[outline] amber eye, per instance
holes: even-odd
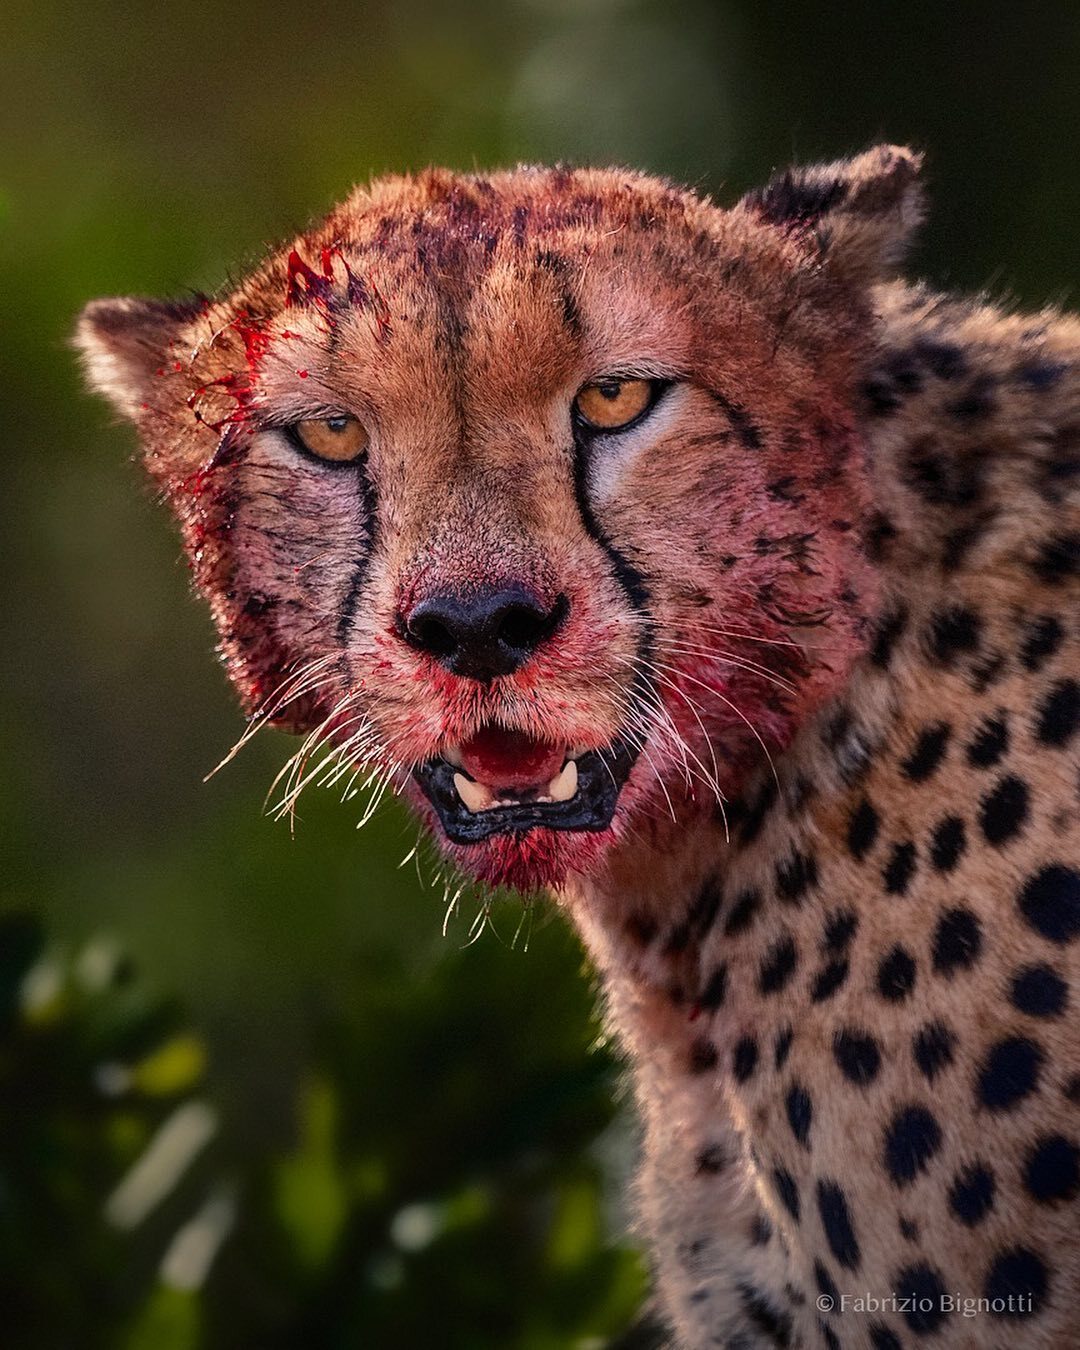
[[[651,380],[608,378],[582,388],[573,405],[579,418],[592,428],[607,430],[618,430],[635,420],[648,408],[653,398],[654,386]]]
[[[320,459],[337,463],[348,463],[356,460],[367,448],[369,440],[368,434],[355,418],[343,415],[320,419],[306,420],[295,424],[292,430],[304,449]]]

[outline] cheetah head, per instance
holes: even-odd
[[[846,674],[875,601],[875,577],[860,540],[869,500],[853,390],[872,321],[872,287],[886,276],[919,214],[916,155],[886,146],[839,164],[788,173],[726,210],[656,179],[618,171],[525,168],[485,177],[436,171],[382,180],[356,193],[227,294],[175,304],[138,299],[98,300],[85,310],[77,334],[91,380],[138,426],[148,466],[178,515],[197,583],[212,607],[227,668],[254,720],[285,724],[306,737],[285,801],[310,777],[377,778],[410,797],[454,860],[481,880],[530,889],[598,868],[630,833],[663,841],[673,822],[710,810],[768,750],[779,748]]]

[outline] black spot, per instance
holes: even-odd
[[[905,894],[916,869],[916,845],[909,840],[894,845],[888,861],[883,870],[882,877],[886,892],[890,894]]]
[[[935,827],[931,838],[930,849],[931,861],[936,869],[943,872],[951,871],[957,864],[965,849],[966,838],[964,821],[958,816],[952,815],[945,818]]]
[[[898,944],[880,962],[877,974],[877,986],[879,994],[885,999],[895,1002],[905,1000],[911,993],[916,979],[916,962],[907,950]]]
[[[858,925],[857,915],[851,910],[839,910],[830,915],[827,919],[822,942],[822,950],[826,952],[839,953],[846,949],[854,936]]]
[[[813,855],[795,849],[787,860],[777,866],[776,873],[776,885],[779,898],[787,903],[798,904],[803,900],[808,890],[817,884],[818,878],[817,864]]]
[[[792,1322],[790,1315],[775,1308],[768,1298],[759,1290],[749,1285],[738,1284],[738,1290],[744,1311],[751,1322],[770,1339],[781,1350],[787,1350],[791,1343]]]
[[[1032,564],[1033,571],[1040,581],[1048,585],[1058,585],[1069,579],[1080,575],[1080,533],[1050,537],[1040,544]]]
[[[714,390],[712,394],[714,399],[724,410],[741,445],[750,450],[760,449],[763,443],[762,432],[743,406],[728,399]]]
[[[799,480],[796,474],[787,474],[770,481],[766,486],[767,493],[773,500],[795,504],[805,501],[806,494],[797,490],[799,486]]]
[[[1080,725],[1080,682],[1073,679],[1064,679],[1055,684],[1037,710],[1035,730],[1037,738],[1042,743],[1056,747],[1064,746],[1075,733]]]
[[[1080,933],[1080,871],[1058,864],[1053,864],[1044,868],[1025,883],[1018,898],[1020,908],[1028,924],[1049,941],[1063,944],[1074,940]]]
[[[898,1229],[902,1237],[909,1241],[916,1242],[919,1237],[919,1229],[917,1223],[901,1215],[898,1220]]]
[[[705,1037],[696,1037],[691,1045],[688,1058],[690,1071],[695,1074],[705,1073],[715,1068],[718,1062],[718,1053],[714,1044]]]
[[[934,935],[932,949],[934,970],[940,975],[951,976],[958,970],[972,966],[978,958],[981,948],[982,939],[979,921],[971,911],[957,907],[944,912],[939,920]]]
[[[1048,965],[1033,965],[1023,969],[1014,976],[1011,987],[1011,1000],[1019,1010],[1031,1016],[1048,1017],[1060,1015],[1067,1006],[1069,985]]]
[[[902,1344],[898,1337],[888,1328],[880,1323],[873,1323],[868,1328],[872,1350],[903,1350]]]
[[[817,1183],[817,1200],[823,1226],[828,1243],[833,1255],[841,1266],[852,1271],[857,1270],[860,1260],[860,1251],[843,1188],[834,1181],[822,1179]]]
[[[1061,1200],[1072,1200],[1080,1190],[1080,1150],[1074,1142],[1060,1135],[1044,1137],[1028,1152],[1024,1176],[1025,1185],[1036,1200],[1045,1203]]]
[[[983,510],[975,519],[970,520],[950,531],[944,536],[941,558],[941,566],[947,572],[955,571],[963,566],[972,550],[996,519],[998,512],[994,509]]]
[[[670,928],[662,950],[664,957],[674,957],[685,951],[690,941],[691,934],[689,922],[683,921]]]
[[[819,1317],[819,1327],[826,1350],[843,1350],[842,1344],[833,1329],[821,1319]]]
[[[925,1107],[911,1106],[897,1113],[889,1125],[886,1133],[884,1159],[886,1168],[893,1182],[899,1186],[909,1184],[928,1164],[941,1145],[942,1133],[934,1115]]]
[[[744,846],[753,842],[758,836],[768,814],[778,799],[778,789],[775,779],[770,775],[763,783],[754,800],[747,809],[740,830],[740,841]]]
[[[713,1144],[700,1151],[696,1159],[696,1174],[715,1176],[724,1171],[728,1164],[728,1156],[723,1146],[718,1144]]]
[[[849,961],[845,956],[829,961],[814,978],[811,988],[811,1000],[817,1003],[827,1000],[843,985],[849,973]]]
[[[1000,779],[991,791],[980,803],[980,825],[987,842],[995,846],[1001,846],[1022,832],[1030,814],[1029,793],[1025,782],[1013,774]]]
[[[783,1067],[789,1055],[794,1035],[792,1028],[788,1027],[783,1030],[777,1035],[774,1048],[774,1065],[777,1070]]]
[[[986,1277],[983,1293],[989,1300],[1002,1299],[1006,1301],[1006,1310],[999,1315],[1011,1317],[1025,1317],[1039,1310],[1047,1292],[1048,1274],[1046,1265],[1042,1258],[1029,1248],[1016,1247],[1002,1252],[996,1257]],[[1011,1296],[1012,1308],[1007,1307]]]
[[[1070,1077],[1063,1087],[1063,1095],[1071,1102],[1080,1105],[1080,1073]]]
[[[759,975],[759,989],[762,994],[771,994],[782,990],[790,980],[796,968],[798,959],[797,950],[793,939],[788,936],[777,941],[770,949],[762,963]]]
[[[867,410],[872,416],[883,417],[894,412],[902,406],[903,396],[894,383],[882,372],[865,379],[859,387]]]
[[[878,835],[880,824],[880,817],[868,799],[864,798],[850,818],[848,830],[848,848],[857,861],[861,861],[872,847]]]
[[[706,1010],[714,1010],[722,1005],[726,997],[728,981],[728,969],[726,963],[722,963],[714,969],[698,999],[700,1006]]]
[[[949,1206],[955,1217],[966,1226],[971,1227],[979,1223],[993,1207],[995,1188],[995,1180],[992,1172],[983,1162],[975,1162],[967,1166],[955,1176],[948,1192]]]
[[[872,637],[869,651],[870,659],[875,666],[884,669],[888,667],[896,643],[906,627],[908,612],[905,608],[901,607],[886,614],[879,620]]]
[[[1057,618],[1051,615],[1044,615],[1030,621],[1026,627],[1020,652],[1020,659],[1026,669],[1033,672],[1039,670],[1045,662],[1057,652],[1065,636],[1063,626]]]
[[[830,1301],[826,1310],[835,1315],[839,1313],[841,1305],[839,1293],[836,1286],[824,1265],[819,1261],[815,1261],[813,1266],[815,1279],[818,1289],[822,1296]]]
[[[242,607],[242,611],[245,616],[252,618],[261,618],[280,604],[279,597],[259,592],[252,592],[245,600]]]
[[[869,764],[871,751],[867,731],[856,723],[850,709],[842,708],[827,722],[822,737],[832,752],[841,777],[845,784],[852,785],[863,776]]]
[[[954,1047],[956,1042],[955,1034],[941,1021],[933,1021],[922,1028],[914,1035],[912,1045],[913,1055],[917,1065],[928,1081],[931,1081],[944,1069],[952,1063]]]
[[[766,1246],[771,1239],[773,1230],[772,1225],[766,1216],[762,1214],[756,1214],[752,1222],[749,1237],[750,1244],[754,1246]]]
[[[798,1187],[792,1175],[783,1168],[777,1167],[773,1174],[774,1184],[778,1197],[793,1218],[798,1222],[800,1218],[801,1207]]]
[[[703,935],[710,930],[722,902],[723,890],[718,878],[714,876],[708,878],[701,887],[686,916],[686,922],[691,935]]]
[[[914,354],[933,375],[947,381],[960,377],[966,372],[967,366],[962,349],[955,345],[931,339],[920,339],[912,348]]]
[[[796,774],[793,782],[789,800],[791,810],[793,814],[802,812],[817,790],[813,781],[800,772]]]
[[[985,473],[985,460],[981,451],[976,455],[948,457],[936,451],[931,442],[923,440],[914,446],[904,465],[904,480],[906,485],[929,504],[957,508],[973,505],[981,495]]]
[[[988,768],[999,762],[1008,749],[1008,729],[1004,711],[995,716],[985,719],[980,725],[967,749],[967,758],[973,767]]]
[[[1016,378],[1031,389],[1037,391],[1045,391],[1059,383],[1063,375],[1068,371],[1069,367],[1062,363],[1047,361],[1033,361],[1017,368],[1015,372]]]
[[[733,1053],[733,1071],[735,1079],[740,1083],[745,1082],[753,1075],[758,1059],[758,1047],[755,1039],[750,1036],[744,1036],[736,1043]]]
[[[657,935],[659,928],[657,921],[650,915],[643,913],[637,913],[629,916],[626,922],[625,929],[627,935],[636,945],[646,946],[652,942]]]
[[[756,916],[761,906],[761,895],[756,889],[747,889],[737,896],[725,922],[724,934],[729,937],[735,936],[747,930]]]
[[[867,555],[872,562],[883,562],[888,555],[890,543],[897,537],[898,531],[889,518],[878,511],[871,517],[865,533],[865,544]],[[887,665],[887,653],[885,659],[876,663],[880,665]]]
[[[947,406],[946,411],[957,420],[964,423],[970,423],[981,420],[994,412],[996,404],[993,395],[997,382],[994,376],[987,374],[980,374],[974,378],[966,391],[955,401]]]
[[[860,1086],[870,1083],[878,1074],[881,1061],[881,1055],[877,1042],[872,1036],[854,1031],[841,1030],[836,1033],[833,1040],[833,1052],[835,1060],[846,1078]]]
[[[937,1330],[947,1314],[944,1305],[945,1286],[940,1274],[934,1267],[921,1263],[901,1270],[894,1278],[893,1287],[900,1298],[904,1300],[902,1314],[909,1328],[918,1335],[929,1335]]]
[[[1026,1037],[1014,1037],[1000,1041],[992,1047],[978,1076],[977,1091],[981,1103],[991,1110],[1005,1110],[1013,1107],[1036,1089],[1044,1057],[1043,1051],[1038,1044]]]
[[[967,607],[956,605],[936,612],[931,620],[928,636],[928,646],[930,654],[939,664],[948,665],[955,661],[958,656],[975,651],[980,641],[982,623],[977,613]]]
[[[945,754],[951,734],[951,727],[944,723],[938,723],[924,729],[921,733],[911,754],[901,765],[902,772],[913,782],[922,782],[930,778],[939,766]]]
[[[789,1090],[785,1099],[785,1104],[789,1125],[797,1141],[805,1147],[809,1147],[809,1135],[812,1123],[813,1109],[811,1097],[802,1084],[794,1084]]]

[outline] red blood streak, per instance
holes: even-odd
[[[534,740],[523,733],[488,725],[460,747],[463,766],[472,778],[493,788],[521,789],[545,785],[558,774],[565,760],[567,748]]]

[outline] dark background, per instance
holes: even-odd
[[[97,294],[212,288],[371,174],[440,162],[465,169],[541,159],[626,163],[671,175],[727,200],[792,158],[832,157],[884,137],[925,148],[933,210],[915,266],[942,284],[1012,295],[1027,306],[1068,301],[1079,256],[1080,6],[1002,3],[815,5],[632,0],[309,3],[131,5],[9,0],[0,22],[0,422],[3,452],[0,529],[4,561],[0,807],[0,1301],[4,1346],[192,1350],[196,1347],[433,1347],[602,1350],[636,1319],[645,1281],[618,1198],[633,1149],[633,1125],[618,1099],[619,1071],[592,1018],[590,982],[574,940],[550,914],[503,901],[470,946],[479,901],[466,895],[443,937],[443,889],[420,883],[409,853],[416,831],[393,805],[356,836],[356,806],[309,794],[294,834],[263,817],[263,796],[290,743],[268,733],[206,787],[200,782],[241,730],[203,609],[190,598],[175,534],[131,461],[134,438],[83,392],[66,342],[78,307]]]

